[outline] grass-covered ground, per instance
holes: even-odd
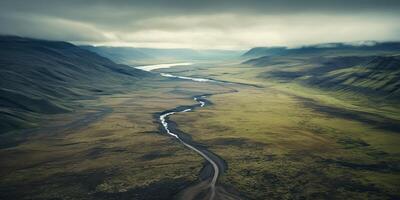
[[[154,118],[154,113],[173,108],[179,105],[191,105],[196,103],[191,99],[192,95],[222,91],[226,89],[216,86],[211,86],[205,83],[199,85],[188,81],[167,81],[163,79],[157,80],[151,82],[142,82],[132,88],[132,92],[127,92],[115,95],[107,95],[95,100],[87,100],[79,102],[86,106],[78,113],[54,116],[43,123],[42,128],[29,135],[27,131],[22,139],[15,135],[17,143],[9,143],[0,150],[1,165],[0,192],[0,199],[169,199],[183,188],[197,180],[203,161],[197,154],[189,150],[172,138],[160,133],[158,124]],[[91,114],[104,109],[108,111],[94,118]],[[88,124],[79,124],[87,120]]]
[[[296,82],[285,82],[258,76],[273,69],[266,67],[254,67],[247,65],[220,65],[218,66],[206,66],[190,70],[177,67],[169,70],[181,75],[207,77],[216,79],[257,85],[262,87],[234,86],[239,92],[212,96],[210,99],[214,104],[201,110],[172,117],[183,131],[191,134],[195,140],[207,145],[210,149],[226,160],[229,168],[226,174],[221,178],[220,183],[234,186],[246,197],[254,199],[400,199],[399,186],[400,179],[399,116],[399,106],[389,102],[375,103],[374,99],[368,99],[360,95],[352,95],[305,86]]]
[[[399,119],[399,106],[390,102],[368,99],[359,94],[355,95],[312,87],[296,82],[274,79],[263,75],[275,69],[271,67],[259,67],[226,63],[217,65],[202,65],[190,67],[178,67],[164,70],[178,75],[204,77],[226,81],[242,83],[247,85],[231,84],[198,83],[187,81],[167,81],[163,79],[138,82],[131,91],[112,95],[104,95],[98,99],[78,102],[85,106],[77,113],[53,115],[43,123],[42,128],[22,137],[16,135],[12,143],[4,143],[0,152],[1,164],[0,199],[169,199],[184,188],[198,179],[203,162],[202,158],[170,137],[160,134],[159,125],[154,118],[154,113],[174,108],[180,105],[191,105],[195,103],[190,96],[207,93],[220,93],[237,90],[233,93],[218,94],[207,97],[213,104],[193,112],[175,114],[171,117],[181,130],[191,135],[194,141],[203,144],[227,162],[228,168],[218,182],[234,188],[245,198],[252,199],[398,199],[400,178]],[[299,66],[299,70],[308,66]]]

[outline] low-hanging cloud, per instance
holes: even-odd
[[[0,1],[0,33],[55,40],[63,40],[78,43],[103,45],[172,48],[198,48],[229,49],[243,49],[255,46],[273,46],[280,45],[293,46],[305,44],[329,42],[346,42],[368,40],[384,41],[389,40],[398,40],[400,35],[399,15],[400,2],[393,0],[379,1],[375,0],[333,1],[318,0],[299,1],[277,0],[267,1],[259,0],[241,1],[235,0],[225,1],[221,0],[181,1],[176,0],[168,1],[159,0],[155,1],[106,1],[102,0],[96,1],[54,1],[35,0],[29,1],[6,1]]]

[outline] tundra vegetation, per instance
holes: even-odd
[[[12,40],[16,55],[31,59],[35,56],[43,59],[20,63],[11,57],[1,57],[3,63],[10,67],[1,69],[1,97],[2,127],[0,157],[0,199],[170,199],[189,186],[200,181],[207,164],[199,155],[185,147],[175,139],[163,133],[156,117],[158,113],[180,106],[196,104],[192,96],[206,94],[209,106],[189,112],[174,114],[171,118],[177,128],[188,135],[196,143],[213,152],[226,162],[228,169],[219,177],[218,184],[246,199],[400,199],[400,155],[399,57],[397,51],[361,51],[351,50],[331,52],[276,49],[268,56],[258,56],[260,49],[256,49],[257,56],[251,57],[251,51],[236,60],[225,60],[221,62],[203,62],[190,66],[182,66],[156,70],[151,73],[137,70],[125,65],[116,64],[110,60],[70,44],[3,38],[3,42]],[[181,76],[209,78],[220,82],[196,82],[159,76],[160,72]],[[78,66],[85,66],[86,71],[80,74]],[[10,54],[11,50],[2,49],[1,54]],[[27,71],[22,70],[28,65],[35,70]],[[24,51],[15,51],[20,46]],[[12,71],[16,69],[20,70],[19,74]],[[33,84],[27,86],[26,80]]]

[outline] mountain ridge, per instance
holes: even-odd
[[[99,94],[105,94],[118,91],[120,86],[124,84],[133,84],[140,79],[152,76],[151,74],[125,65],[117,64],[110,60],[90,51],[86,50],[67,42],[59,41],[52,41],[19,37],[15,36],[0,36],[0,116],[1,120],[0,127],[0,132],[6,132],[18,128],[27,127],[33,123],[35,116],[42,114],[54,114],[72,111],[76,104],[74,100],[86,98]]]
[[[312,54],[316,53],[318,54],[325,53],[327,54],[335,52],[336,53],[353,53],[357,52],[370,53],[370,52],[375,53],[380,50],[382,53],[400,49],[400,42],[396,41],[391,42],[373,42],[357,44],[347,43],[324,43],[312,45],[308,45],[292,48],[278,46],[276,47],[255,47],[250,49],[241,56],[247,58],[254,58],[266,56],[280,56],[297,55]]]

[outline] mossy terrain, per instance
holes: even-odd
[[[128,75],[120,82],[120,74],[105,80],[113,80],[101,87],[85,82],[90,87],[88,95],[92,98],[67,98],[69,113],[60,112],[39,113],[22,110],[6,116],[17,122],[24,121],[25,130],[2,134],[0,145],[0,199],[171,199],[182,190],[200,179],[200,174],[205,162],[199,155],[185,147],[173,138],[163,134],[155,117],[157,113],[184,105],[193,105],[193,95],[215,94],[207,97],[211,103],[206,107],[190,112],[174,114],[171,118],[180,130],[192,137],[193,141],[205,147],[226,161],[228,167],[217,183],[238,192],[245,199],[399,199],[400,165],[400,122],[400,109],[397,97],[397,55],[380,55],[378,59],[369,55],[358,56],[352,55],[340,57],[281,56],[238,64],[238,62],[212,63],[158,70],[177,75],[215,79],[223,82],[197,82],[169,79],[153,75],[145,79],[134,78],[131,82]],[[349,86],[357,85],[368,89],[355,89]],[[381,65],[388,68],[373,69]]]
[[[226,184],[235,187],[250,199],[400,199],[399,186],[400,178],[399,141],[400,111],[395,99],[387,99],[351,91],[337,91],[316,86],[311,87],[298,80],[291,79],[285,80],[278,76],[264,76],[278,70],[306,70],[310,66],[286,67],[283,62],[272,66],[261,66],[229,64],[195,67],[191,70],[176,67],[167,71],[180,75],[206,77],[219,80],[252,84],[260,87],[230,85],[238,89],[237,93],[217,95],[210,97],[212,106],[193,112],[173,117],[182,130],[192,135],[194,140],[206,145],[211,150],[226,160],[229,168],[220,180],[220,184]],[[294,64],[288,61],[287,66]]]
[[[189,150],[172,138],[162,134],[159,130],[159,125],[154,117],[155,113],[170,109],[180,105],[191,105],[195,103],[190,96],[206,93],[227,91],[222,87],[205,83],[198,85],[189,81],[173,81],[161,78],[148,82],[137,82],[132,89],[120,94],[102,96],[98,99],[79,101],[85,106],[75,113],[52,115],[40,125],[40,129],[28,130],[24,133],[3,135],[4,140],[10,140],[14,139],[15,143],[7,143],[0,151],[1,164],[0,195],[1,199],[169,199],[181,190],[198,179],[203,163],[202,159],[194,152]],[[92,114],[103,112],[93,121]],[[86,124],[78,124],[83,121],[89,122]]]

